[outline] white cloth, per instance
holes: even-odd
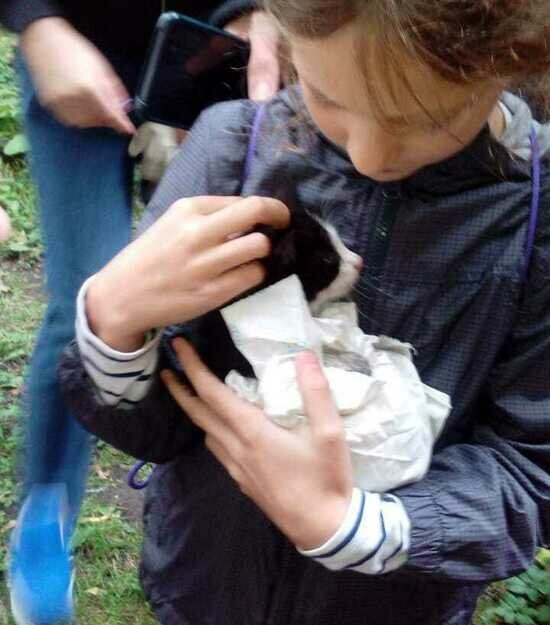
[[[291,428],[306,419],[295,373],[294,354],[305,349],[311,349],[321,357],[335,403],[341,415],[354,470],[354,482],[359,488],[374,492],[386,492],[422,478],[428,470],[433,446],[450,411],[451,403],[447,395],[422,383],[412,360],[412,347],[391,338],[366,335],[359,329],[355,305],[350,303],[332,304],[326,307],[318,317],[312,317],[299,280],[295,275],[223,309],[222,314],[236,345],[253,367],[257,380],[245,378],[233,370],[227,377],[225,382],[241,396],[261,407],[267,415],[281,426]]]

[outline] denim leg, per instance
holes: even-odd
[[[64,127],[56,121],[40,106],[25,68],[21,63],[18,70],[21,87],[25,129],[31,146],[31,172],[37,189],[41,224],[45,249],[45,273],[48,305],[32,358],[28,380],[26,405],[25,492],[35,483],[63,482],[67,484],[72,516],[75,520],[84,492],[91,447],[90,437],[67,412],[61,397],[56,376],[57,363],[61,352],[74,335],[75,300],[79,288],[84,280],[103,266],[129,241],[131,234],[131,194],[132,164],[127,154],[128,139],[105,130],[95,129],[83,130]]]

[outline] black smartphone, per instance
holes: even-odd
[[[217,102],[247,97],[246,74],[250,51],[249,43],[211,25],[175,12],[161,14],[156,26],[134,100],[134,117],[141,121],[151,121],[186,129],[190,127],[203,109]]]

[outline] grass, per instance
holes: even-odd
[[[22,367],[31,348],[35,329],[43,309],[43,304],[35,295],[31,277],[34,283],[33,266],[23,261],[15,263],[2,263],[0,270],[0,317],[3,321],[0,330],[0,443],[2,452],[0,456],[0,533],[8,523],[8,512],[15,503],[16,491],[13,476],[16,459],[16,450],[19,438],[18,421],[20,390],[22,386]],[[0,540],[0,558],[4,553],[5,541]]]
[[[14,226],[14,235],[6,245],[0,247],[0,418],[0,625],[15,625],[8,613],[5,580],[7,539],[13,523],[17,493],[15,474],[16,455],[19,439],[20,397],[25,367],[32,349],[35,333],[44,310],[44,300],[40,288],[40,260],[43,252],[38,229],[34,195],[26,165],[19,151],[25,148],[17,116],[17,96],[10,64],[14,40],[0,32],[0,204],[8,210]],[[128,506],[120,502],[128,496],[122,477],[132,460],[104,445],[99,445],[96,452],[81,520],[74,541],[77,566],[76,589],[77,612],[81,625],[152,625],[156,622],[146,604],[137,579],[137,570],[141,540],[141,527],[135,516],[128,516]],[[540,551],[538,567],[533,567],[530,575],[494,585],[480,602],[475,625],[549,625],[550,617],[546,620],[546,603],[550,604],[550,551]]]

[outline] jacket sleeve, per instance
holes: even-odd
[[[550,196],[546,194],[542,203],[536,242],[528,280],[514,330],[491,374],[480,402],[477,423],[469,444],[459,444],[445,448],[434,456],[431,468],[425,479],[395,492],[404,505],[412,524],[411,542],[407,568],[414,571],[465,581],[486,581],[510,577],[526,569],[532,563],[537,547],[550,543],[550,298]]]
[[[73,415],[87,431],[127,454],[148,462],[161,463],[169,461],[203,438],[202,434],[185,415],[181,409],[167,392],[159,377],[155,375],[153,382],[145,398],[130,407],[111,406],[103,403],[92,380],[86,370],[76,342],[72,341],[63,352],[58,370],[58,374],[63,396]],[[161,367],[165,365],[161,356]]]
[[[20,33],[30,24],[40,18],[58,16],[63,17],[64,12],[55,0],[0,0],[0,23],[13,32]]]
[[[152,384],[144,398],[125,407],[109,406],[103,402],[86,369],[77,345],[75,341],[66,348],[59,365],[59,379],[63,396],[73,415],[86,430],[119,449],[139,459],[159,463],[169,461],[200,439],[200,433],[185,416],[180,407],[172,399],[159,379],[158,370],[164,367],[174,368],[166,349],[161,350],[159,365],[152,377]],[[179,153],[174,159],[145,213],[138,230],[142,232],[157,219],[179,198],[210,194],[238,195],[241,185],[242,165],[247,147],[248,130],[253,109],[248,102],[233,102],[216,106],[202,114]],[[216,152],[216,167],[211,166],[209,154]]]

